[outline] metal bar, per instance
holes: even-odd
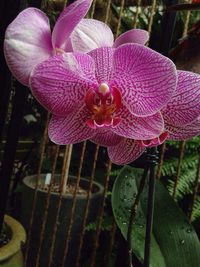
[[[106,10],[106,14],[105,21],[104,21],[107,25],[108,21],[111,7],[111,4],[112,0],[108,0],[108,2]]]
[[[117,26],[116,32],[116,36],[117,38],[120,33],[121,22],[123,14],[125,2],[125,0],[121,0],[120,12]]]
[[[91,16],[89,17],[93,18],[94,16],[96,5],[96,0],[93,0],[93,2],[91,10]]]
[[[49,257],[47,266],[49,266],[50,267],[53,259],[53,255],[55,243],[57,230],[59,221],[59,218],[61,207],[64,191],[63,191],[65,180],[66,171],[65,171],[67,167],[68,163],[68,156],[70,152],[70,145],[67,145],[65,149],[65,151],[63,161],[63,166],[61,175],[60,186],[60,190],[58,202],[56,209],[56,211],[57,211],[55,216],[56,216],[55,222],[52,235],[51,243],[49,251]]]
[[[134,16],[133,28],[136,28],[137,26],[137,22],[139,15],[139,8],[141,4],[141,0],[137,0],[136,11],[135,18]]]
[[[135,200],[131,209],[131,212],[129,222],[127,235],[128,249],[128,265],[129,267],[133,267],[132,262],[132,236],[133,226],[136,216],[140,199],[145,186],[146,179],[148,175],[149,170],[149,166],[147,166],[144,171],[143,175],[141,179],[137,194]]]
[[[110,260],[113,246],[115,239],[117,227],[116,223],[113,217],[112,229],[111,227],[110,236],[110,243],[109,241],[108,246],[106,250],[106,253],[104,257],[104,265],[102,266],[106,267],[109,267],[110,265]]]
[[[109,161],[107,169],[107,173],[104,184],[104,189],[102,203],[100,210],[99,217],[97,221],[97,224],[95,237],[93,251],[91,256],[91,260],[90,267],[94,267],[95,266],[96,256],[97,251],[99,244],[99,238],[101,230],[101,226],[103,219],[104,208],[105,204],[106,196],[107,191],[109,182],[110,174],[112,166],[112,164],[110,160]]]
[[[75,209],[76,207],[77,193],[81,177],[81,173],[84,159],[86,147],[86,142],[84,142],[83,145],[81,153],[80,162],[78,171],[76,184],[73,196],[71,212],[70,213],[69,225],[66,236],[66,240],[65,245],[63,257],[61,267],[64,267],[69,247],[70,237],[73,224],[74,220]]]
[[[41,144],[40,147],[40,155],[37,174],[36,180],[33,197],[31,213],[28,230],[27,240],[26,244],[26,248],[24,261],[24,265],[26,266],[28,258],[29,247],[31,238],[31,234],[33,222],[34,214],[36,206],[37,192],[39,181],[39,177],[40,179],[42,165],[44,156],[45,148],[45,147],[48,137],[47,138],[48,126],[49,118],[50,116],[48,112],[47,116],[44,131]]]
[[[181,4],[175,4],[167,8],[168,13],[169,12],[174,11],[185,11],[185,10],[189,11],[200,10],[200,3],[183,3]]]
[[[85,228],[87,220],[89,209],[90,200],[92,192],[92,188],[95,174],[96,168],[97,159],[99,150],[99,145],[96,145],[96,146],[93,163],[91,176],[90,179],[87,193],[86,204],[83,217],[82,228],[80,232],[78,251],[76,260],[75,265],[77,267],[79,266],[80,256],[81,258],[81,252],[83,244],[83,240],[85,232]]]
[[[156,3],[157,5],[156,0],[153,0],[152,3],[151,9],[151,13],[150,18],[148,24],[148,29],[149,35],[151,33],[153,22],[154,17],[156,8]]]
[[[50,203],[51,193],[52,188],[54,181],[56,167],[58,155],[59,155],[59,148],[61,148],[57,145],[52,165],[52,169],[51,180],[50,184],[48,188],[47,196],[45,205],[44,212],[43,220],[40,234],[40,238],[38,248],[36,259],[36,262],[35,267],[38,267],[39,265],[41,250],[44,237],[46,224],[47,222],[48,212]]]

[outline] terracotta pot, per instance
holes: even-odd
[[[4,221],[8,228],[11,233],[11,239],[7,244],[0,248],[0,266],[5,267],[23,267],[23,256],[21,250],[21,246],[26,240],[26,234],[24,229],[20,223],[11,217],[5,214]]]

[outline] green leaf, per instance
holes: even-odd
[[[200,252],[199,254],[200,247],[198,238],[192,226],[188,222],[186,217],[174,201],[160,181],[156,181],[155,206],[153,232],[151,250],[151,267],[195,267],[200,266]],[[135,199],[137,192],[137,190],[143,170],[133,168],[126,166],[121,171],[114,184],[112,195],[112,205],[115,218],[118,225],[125,239],[126,239],[131,207]],[[133,225],[132,242],[133,253],[142,261],[144,257],[145,226],[146,222],[145,216],[147,207],[147,186],[146,186],[141,198],[134,226]]]

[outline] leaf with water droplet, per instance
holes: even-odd
[[[200,266],[199,240],[193,228],[189,223],[182,211],[179,208],[160,181],[156,181],[155,209],[151,250],[151,263],[150,267],[195,267]],[[128,220],[129,220],[131,208],[134,201],[133,194],[137,192],[139,184],[143,171],[129,167],[124,167],[115,182],[112,194],[112,206],[116,221],[124,237],[127,238]],[[145,228],[147,207],[147,196],[148,188],[145,189],[142,195],[132,233],[132,244],[134,253],[141,262],[143,261],[144,255]],[[126,186],[127,180],[124,179],[125,175],[131,176],[131,187]],[[116,210],[120,210],[121,220],[118,219],[115,212]],[[121,201],[125,194],[127,201]],[[192,251],[192,253],[188,253],[188,251]]]

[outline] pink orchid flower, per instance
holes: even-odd
[[[165,125],[163,132],[157,137],[153,139],[147,140],[137,140],[129,139],[125,138],[115,146],[108,146],[108,152],[109,156],[114,163],[119,164],[127,164],[133,161],[139,157],[144,151],[146,147],[150,147],[155,146],[162,144],[166,140],[173,140],[178,141],[187,140],[199,134],[200,134],[200,75],[189,72],[183,71],[178,71],[178,82],[176,90],[173,96],[167,104],[161,111],[164,119]]]
[[[71,48],[69,38],[74,29],[84,16],[85,16],[91,5],[92,0],[78,0],[66,8],[64,10],[60,15],[51,33],[50,25],[48,17],[41,10],[34,8],[28,8],[22,11],[8,27],[5,35],[4,50],[7,63],[13,75],[23,84],[27,86],[29,85],[29,78],[31,72],[36,65],[56,54],[63,51],[71,51]]]
[[[133,29],[126,32],[121,35],[114,41],[114,37],[112,32],[110,28],[104,23],[100,21],[92,19],[82,19],[72,33],[70,37],[70,41],[73,52],[74,51],[86,53],[101,47],[112,47],[116,48],[124,44],[131,43],[137,43],[143,45],[145,45],[149,39],[149,34],[147,31],[140,29]]]
[[[88,54],[74,53],[65,53],[61,55],[56,55],[36,66],[33,71],[30,78],[30,86],[33,94],[40,103],[53,114],[49,127],[49,135],[51,140],[58,144],[67,144],[80,142],[89,139],[95,142],[105,145],[116,145],[125,138],[140,140],[147,140],[155,138],[161,134],[164,130],[164,122],[160,110],[165,106],[172,96],[175,90],[177,81],[177,75],[175,67],[172,61],[151,49],[139,44],[126,44],[115,49],[110,47],[99,48],[92,51]]]

